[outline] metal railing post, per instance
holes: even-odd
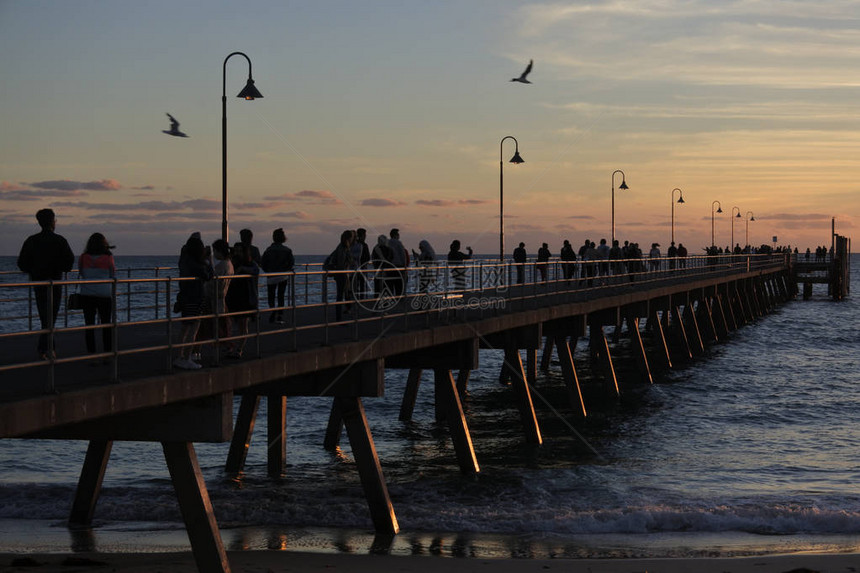
[[[118,319],[116,306],[118,281],[117,277],[114,277],[111,286],[112,291],[111,296],[111,337],[112,343],[111,372],[110,376],[111,382],[118,382]]]

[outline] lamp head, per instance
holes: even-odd
[[[625,190],[629,189],[629,187],[627,185],[625,180],[623,179],[621,184],[618,189]]]
[[[741,218],[740,212],[739,212],[736,214],[736,218]]]
[[[682,204],[685,203],[682,194],[676,202]]]
[[[753,215],[750,219],[750,221],[755,221],[755,217]]]
[[[519,154],[518,150],[516,150],[514,156],[508,161],[515,164],[519,164],[524,163],[524,161]]]
[[[254,79],[248,78],[246,85],[242,90],[237,96],[246,100],[253,100],[259,98],[263,98],[263,96],[257,89],[254,84]]]
[[[721,206],[717,209],[716,213],[722,213]]]

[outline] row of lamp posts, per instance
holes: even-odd
[[[228,217],[227,164],[226,67],[228,60],[232,57],[238,55],[244,57],[248,63],[248,78],[245,86],[236,97],[250,101],[264,97],[255,86],[252,73],[252,64],[250,58],[242,52],[233,52],[226,57],[223,64],[222,85],[222,239],[227,242],[229,236]],[[500,261],[505,259],[504,226],[504,175],[503,144],[508,139],[514,140],[515,152],[509,162],[516,164],[525,163],[518,151],[518,142],[514,136],[504,136],[500,142],[500,192],[499,196],[500,220],[499,238],[500,248]],[[624,172],[620,170],[614,170],[611,176],[611,244],[615,242],[615,188],[616,174],[620,174],[622,179],[619,190],[629,190]],[[671,193],[671,240],[674,244],[674,213],[675,203],[684,204],[682,189],[674,188]],[[712,246],[715,246],[714,225],[714,206],[717,206],[716,213],[722,213],[720,201],[712,202],[711,230]],[[732,228],[732,245],[734,245],[734,218],[741,218],[739,207],[733,207]],[[755,221],[752,211],[748,211],[746,221],[746,244],[748,244],[748,237],[749,221]],[[677,201],[675,199],[676,190],[679,194]]]

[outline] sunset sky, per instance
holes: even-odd
[[[748,210],[751,244],[828,245],[832,216],[839,234],[852,236],[860,202],[860,1],[710,0],[631,0],[540,3],[501,0],[281,1],[0,0],[0,254],[15,255],[25,237],[37,231],[35,211],[50,206],[58,213],[58,229],[80,253],[90,232],[104,232],[120,254],[174,254],[192,231],[201,231],[207,243],[221,236],[221,101],[223,59],[234,50],[248,54],[262,99],[248,102],[235,97],[249,74],[246,60],[235,56],[227,63],[228,175],[231,242],[248,226],[262,248],[270,243],[272,229],[283,227],[296,254],[329,253],[344,228],[366,227],[371,240],[397,226],[408,249],[427,238],[442,255],[454,237],[481,253],[498,253],[499,145],[503,136],[516,136],[524,163],[512,166],[513,142],[504,142],[506,254],[523,240],[532,255],[544,241],[557,256],[563,238],[575,244],[610,237],[611,173],[623,169],[630,190],[615,190],[617,239],[669,245],[672,188],[681,188],[685,202],[675,208],[675,237],[694,254],[710,243],[712,203],[719,200],[724,213],[716,216],[716,244],[729,245],[733,206],[742,212],[734,227],[735,242],[743,244]],[[170,137],[165,112],[175,115],[189,139]],[[510,82],[531,59],[535,62],[529,85]]]

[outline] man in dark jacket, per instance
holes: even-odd
[[[525,264],[527,261],[527,255],[524,242],[520,242],[518,247],[513,250],[513,259],[516,264],[517,284],[523,284],[525,276]]]
[[[63,273],[72,270],[75,257],[66,239],[54,232],[56,220],[55,213],[50,209],[42,209],[35,214],[42,231],[27,238],[22,246],[17,262],[19,269],[29,275],[31,281],[63,280]],[[34,292],[42,330],[48,330],[53,328],[62,300],[62,286],[54,285],[49,289],[48,285],[34,286]],[[39,336],[38,351],[41,358],[47,359],[55,356],[52,339],[46,332]]]
[[[291,249],[284,244],[287,238],[282,228],[278,228],[272,234],[273,242],[264,252],[261,259],[261,267],[265,273],[287,273],[293,271],[295,260]],[[277,293],[278,309],[269,315],[269,322],[283,323],[283,309],[285,305],[285,294],[289,279],[289,275],[279,275],[267,278],[268,303],[270,309],[275,308],[275,298]]]

